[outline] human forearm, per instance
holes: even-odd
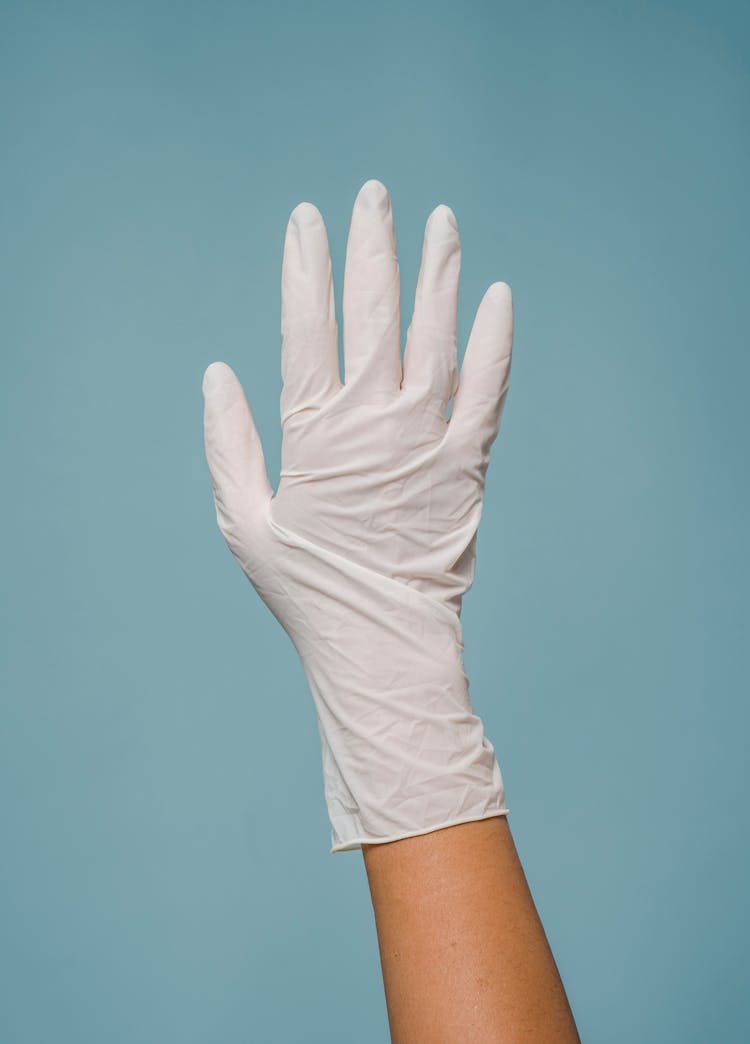
[[[566,1044],[579,1041],[567,998],[519,860],[505,816],[467,823],[386,844],[362,846],[373,903],[393,1044],[505,1044],[523,1042]]]

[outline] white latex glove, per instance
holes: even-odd
[[[343,305],[345,383],[341,384],[331,267],[326,229],[318,209],[304,202],[292,212],[286,235],[282,279],[282,469],[277,493],[270,486],[260,441],[243,390],[229,365],[213,362],[204,375],[205,443],[219,527],[248,578],[291,638],[301,658],[317,708],[333,852],[425,833],[448,825],[505,814],[503,783],[493,748],[471,706],[462,655],[461,598],[472,584],[486,470],[507,393],[512,347],[512,306],[509,286],[495,282],[479,306],[458,381],[456,331],[460,246],[455,217],[447,206],[438,206],[428,218],[413,316],[401,365],[399,272],[390,201],[383,184],[369,180],[360,191],[354,206],[347,248]],[[446,421],[447,404],[454,395],[451,419]]]

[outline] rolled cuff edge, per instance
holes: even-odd
[[[480,821],[485,819],[508,815],[509,809],[503,808],[488,812],[482,815],[470,815],[447,821],[419,830],[411,830],[391,836],[374,838],[363,837],[333,845],[330,849],[330,854],[348,851],[361,850],[362,844],[382,844],[405,839],[410,837],[421,836],[442,829],[464,823]]]

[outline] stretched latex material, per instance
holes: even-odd
[[[491,285],[476,315],[459,378],[456,359],[456,319],[461,244],[451,209],[440,205],[427,221],[419,281],[402,364],[400,346],[399,273],[390,201],[384,186],[367,182],[355,201],[347,249],[344,292],[344,384],[339,374],[338,339],[328,241],[321,215],[311,204],[299,204],[287,227],[282,274],[282,469],[277,491],[272,491],[250,408],[234,372],[224,363],[211,364],[204,375],[205,442],[219,527],[246,575],[291,638],[304,666],[317,712],[333,853],[411,836],[466,821],[506,814],[503,785],[494,751],[471,704],[462,653],[461,600],[473,581],[476,542],[490,449],[497,433],[508,385],[512,339],[512,304],[506,283]]]

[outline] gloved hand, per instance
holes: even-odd
[[[303,202],[292,213],[286,233],[282,275],[282,468],[276,494],[269,483],[261,444],[244,392],[230,366],[216,361],[204,372],[205,443],[219,527],[249,580],[292,639],[301,659],[315,702],[321,739],[325,793],[332,829],[332,852],[404,838],[462,822],[505,814],[503,783],[493,748],[472,708],[463,661],[461,598],[472,584],[486,470],[507,393],[512,347],[512,306],[509,286],[495,282],[479,305],[458,381],[456,331],[460,246],[456,221],[449,207],[438,206],[428,218],[413,315],[401,364],[399,272],[390,201],[383,184],[369,180],[355,201],[348,242],[343,297],[345,383],[341,384],[331,266],[325,226],[316,207]]]

